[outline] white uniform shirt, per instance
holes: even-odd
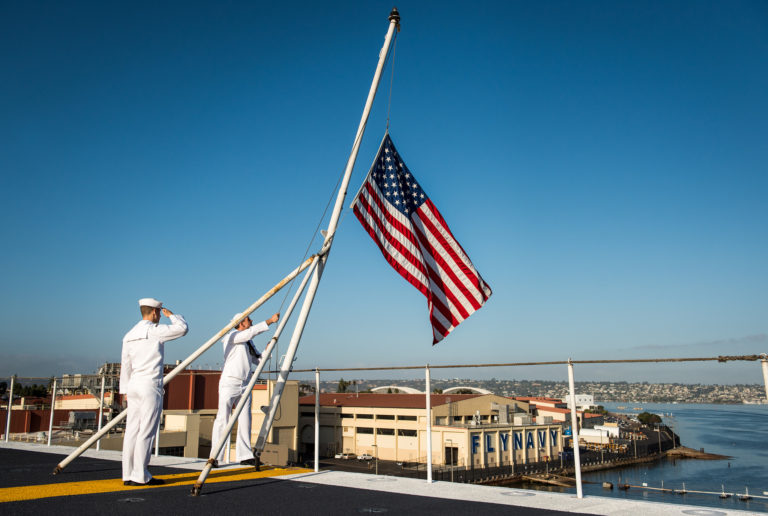
[[[143,320],[139,322],[124,336],[121,361],[120,394],[126,394],[130,380],[145,380],[149,382],[162,382],[163,376],[164,342],[184,336],[189,328],[182,315],[171,314],[169,318],[172,324],[168,325],[152,323],[151,321]]]
[[[260,333],[267,331],[268,327],[267,322],[261,322],[250,327],[251,328],[242,331],[234,330],[230,331],[222,340],[225,362],[221,376],[222,378],[229,377],[236,378],[242,380],[247,380],[251,372],[252,366],[258,364],[258,360],[253,360],[247,348],[248,346],[247,342]]]

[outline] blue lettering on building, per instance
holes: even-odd
[[[550,429],[550,435],[552,444],[553,443],[557,443],[558,441],[557,437],[558,435],[558,431],[555,429]]]
[[[535,448],[534,441],[533,432],[528,431],[530,432],[527,432],[526,441],[526,448],[528,449]]]
[[[539,446],[541,447],[545,447],[546,445],[546,431],[542,430],[541,429],[538,433]]]
[[[506,452],[508,447],[508,442],[509,434],[501,433],[500,436],[501,445],[502,451]]]
[[[479,446],[479,435],[472,435],[472,452],[473,456],[476,453]]]
[[[515,433],[514,436],[514,450],[523,449],[523,444],[522,433]]]
[[[488,434],[486,434],[486,451],[488,452],[492,452],[496,450],[492,447],[492,436]]]

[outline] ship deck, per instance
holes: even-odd
[[[442,482],[427,483],[423,480],[348,472],[266,467],[260,472],[239,465],[214,469],[198,497],[191,496],[190,491],[205,463],[202,459],[163,456],[151,458],[150,470],[154,476],[166,480],[163,486],[125,487],[121,479],[120,452],[88,450],[57,475],[51,475],[54,468],[73,448],[26,443],[2,442],[0,446],[0,514],[38,514],[52,512],[63,514],[109,513],[114,514],[188,514],[194,511],[205,513],[332,514],[385,513],[410,514],[462,514],[474,512],[482,515],[511,514],[530,515],[575,514],[624,515],[628,514],[659,515],[681,514],[706,515],[751,514],[743,511],[712,509],[695,506],[591,497],[577,499],[575,495],[509,488]]]

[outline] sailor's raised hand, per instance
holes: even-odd
[[[166,308],[162,308],[162,311],[165,316],[168,317],[173,314],[170,310]]]
[[[279,319],[280,314],[279,313],[275,313],[271,318],[266,321],[267,324],[269,325],[274,323],[278,321]]]

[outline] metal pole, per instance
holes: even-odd
[[[433,483],[432,472],[432,432],[431,409],[431,382],[429,365],[427,363],[426,370],[426,420],[427,428],[426,432],[427,462],[427,483]]]
[[[385,61],[395,28],[399,26],[400,17],[396,9],[392,9],[389,18],[390,24],[382,47],[374,76],[354,142],[339,189],[333,211],[330,218],[320,258],[314,271],[283,363],[278,378],[272,397],[268,413],[264,420],[254,448],[257,463],[266,443],[266,438],[271,428],[277,408],[295,356],[310,311],[330,252],[333,238],[337,228],[353,167],[355,163],[370,111],[378,86]]]
[[[573,363],[569,357],[568,366],[569,389],[571,401],[571,415],[572,433],[574,456],[574,467],[576,480],[577,496],[579,499],[583,498],[580,456],[578,434],[578,419],[576,411],[576,404],[574,380]]]
[[[314,472],[319,472],[319,437],[320,433],[319,412],[320,380],[319,369],[315,368],[315,373],[315,430],[314,467]]]
[[[7,410],[7,415],[5,433],[5,441],[9,442],[11,415],[12,408],[13,394],[15,383],[16,374],[11,377],[11,381],[8,399]]]
[[[763,375],[766,394],[766,401],[768,401],[768,354],[763,354],[763,357],[761,361],[762,367],[762,371]]]
[[[306,285],[309,278],[312,274],[319,259],[315,257],[313,262],[303,279],[289,306],[279,321],[278,326],[272,338],[268,344],[256,369],[252,375],[246,388],[246,392],[251,392],[267,361],[273,353],[276,343],[292,313]],[[212,447],[209,458],[205,466],[201,472],[196,483],[194,484],[191,492],[194,496],[198,496],[206,479],[216,459],[222,448],[228,441],[234,425],[247,402],[246,396],[241,396],[236,407],[231,415],[226,428],[222,433],[223,439],[216,438],[216,445]]]
[[[57,384],[57,380],[55,377],[54,380],[52,389],[51,408],[51,413],[49,423],[48,441],[46,445],[51,446],[53,425],[54,419],[55,403]]]
[[[101,382],[100,397],[100,403],[98,419],[98,431],[100,431],[102,427],[103,407],[104,403],[105,381],[105,374],[102,374]],[[100,439],[96,445],[96,451],[100,450]]]
[[[310,265],[317,255],[313,255],[293,271],[244,311],[242,317],[228,324],[164,377],[162,385],[167,385],[171,379],[182,371],[206,351],[229,331],[280,290],[301,272]],[[98,432],[56,466],[53,472],[54,475],[59,473],[69,464],[127,416],[127,410],[123,410]]]

